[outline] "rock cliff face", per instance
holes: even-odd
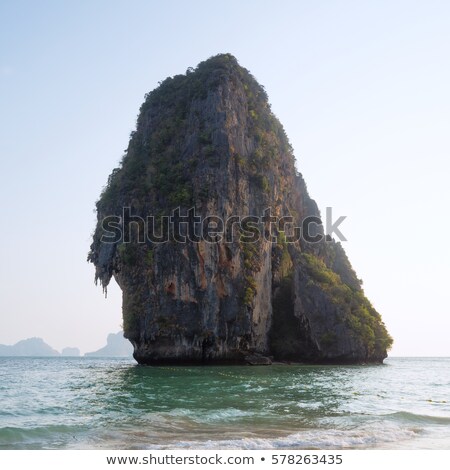
[[[340,244],[324,238],[322,227],[316,223],[320,215],[315,202],[309,197],[303,177],[296,171],[292,151],[282,126],[271,112],[265,91],[234,57],[224,54],[209,59],[183,74],[167,79],[146,97],[120,167],[113,171],[97,204],[98,222],[88,258],[96,266],[96,277],[105,289],[113,276],[122,289],[124,334],[134,346],[134,358],[141,363],[178,363],[241,362],[251,356],[250,362],[266,362],[261,356],[271,356],[279,360],[346,363],[382,362],[392,341],[379,315],[365,297],[358,280]],[[309,232],[299,237],[293,227],[305,227],[304,220],[312,221]]]

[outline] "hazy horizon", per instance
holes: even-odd
[[[42,339],[46,344],[54,349],[61,354],[60,356],[48,356],[51,357],[68,357],[61,355],[62,351],[67,348],[70,349],[78,349],[81,355],[73,357],[85,357],[85,353],[95,352],[88,350],[84,351],[76,345],[69,345],[65,346],[60,349],[52,347],[54,346],[44,339],[46,338],[36,337],[31,337],[27,338],[23,338],[17,342],[31,339]],[[411,355],[393,354],[389,353],[387,358],[399,358],[403,357],[406,358],[432,358],[434,357],[439,358],[443,358],[450,357],[450,355],[434,356],[436,355],[426,355],[426,354],[418,356]],[[6,344],[0,343],[0,346],[13,346],[18,342],[11,344]],[[100,349],[107,344],[106,338],[103,345],[96,349]],[[2,356],[0,353],[0,357],[22,357],[20,356]],[[116,332],[112,332],[109,334],[117,334],[122,332],[120,331]],[[24,357],[34,357],[34,356],[21,356]],[[38,357],[42,356],[35,356]],[[292,362],[295,363],[295,361]]]
[[[121,330],[121,291],[112,280],[105,300],[101,287],[94,285],[94,267],[86,261],[95,222],[95,203],[113,168],[119,164],[145,95],[167,77],[182,73],[213,55],[229,51],[266,88],[273,110],[286,130],[309,191],[323,213],[330,206],[336,216],[348,216],[341,228],[348,241],[342,243],[367,295],[381,315],[395,341],[390,357],[450,357],[450,314],[446,296],[450,250],[438,242],[450,229],[450,220],[444,215],[449,201],[450,111],[449,19],[450,3],[438,1],[319,2],[230,1],[225,5],[172,1],[99,2],[70,4],[53,1],[0,3],[0,169],[2,178],[3,224],[0,239],[2,297],[0,301],[0,343],[10,345],[30,337],[40,337],[53,348],[78,347],[83,353],[104,347],[107,335]]]

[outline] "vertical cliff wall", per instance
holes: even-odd
[[[135,359],[141,363],[240,362],[250,355],[272,356],[278,359],[323,362],[381,362],[392,341],[379,315],[365,297],[358,280],[340,244],[325,239],[321,226],[311,223],[315,233],[298,237],[293,227],[301,227],[308,218],[320,217],[316,204],[309,196],[303,178],[295,169],[293,153],[281,124],[271,112],[266,93],[247,70],[241,67],[232,55],[224,54],[207,60],[185,74],[166,79],[159,87],[147,95],[121,166],[112,172],[97,204],[98,221],[88,259],[96,266],[96,278],[105,289],[113,276],[122,289],[124,334],[133,343]],[[279,222],[284,216],[293,218],[285,225]],[[172,225],[179,227],[178,233],[173,234]]]

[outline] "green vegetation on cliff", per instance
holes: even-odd
[[[147,94],[139,114],[136,131],[131,133],[128,149],[119,167],[113,170],[97,203],[97,210],[102,211],[110,210],[116,198],[125,197],[134,203],[153,193],[152,208],[158,206],[165,212],[178,206],[188,207],[194,203],[194,189],[189,175],[199,164],[218,169],[220,158],[218,150],[213,144],[211,123],[206,121],[199,111],[189,109],[195,99],[207,100],[209,95],[227,80],[242,81],[247,101],[248,121],[255,143],[255,148],[251,155],[245,158],[237,154],[233,155],[247,172],[253,184],[268,195],[271,187],[267,174],[276,163],[280,152],[292,153],[292,149],[282,125],[270,111],[265,90],[246,69],[240,67],[235,58],[229,54],[221,54],[201,63],[194,69],[189,69],[185,75],[177,75],[160,82],[159,87]],[[188,158],[183,158],[182,150],[186,136],[191,131],[193,121],[197,128],[197,150]],[[202,187],[203,195],[208,197],[207,188]],[[143,128],[148,128],[150,132],[144,132]]]
[[[374,308],[361,289],[355,289],[344,283],[339,275],[327,267],[323,260],[318,257],[308,253],[303,253],[302,258],[307,271],[310,277],[310,283],[314,283],[318,285],[325,294],[331,299],[333,303],[339,306],[343,313],[342,319],[350,328],[355,336],[360,339],[367,348],[369,356],[373,354],[377,354],[391,347],[393,341],[391,337],[388,333],[379,313]],[[334,336],[330,333],[325,341],[330,341]]]

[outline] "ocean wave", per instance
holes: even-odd
[[[12,449],[16,448],[20,449],[29,448],[36,449],[43,448],[49,445],[52,447],[64,447],[68,441],[76,440],[75,434],[79,432],[80,428],[71,426],[61,425],[54,425],[50,426],[28,428],[14,427],[6,427],[0,428],[0,449]]]
[[[175,417],[188,418],[195,422],[204,423],[211,423],[227,421],[233,421],[245,417],[254,416],[254,412],[250,412],[234,408],[228,408],[212,410],[196,410],[180,408],[176,408],[166,414]]]
[[[386,415],[386,417],[393,418],[396,420],[400,420],[406,422],[416,423],[421,424],[441,424],[446,425],[450,424],[450,416],[435,416],[431,415],[417,414],[410,412],[400,411],[402,412],[397,412]]]
[[[372,425],[353,429],[340,430],[336,429],[322,429],[306,430],[282,437],[270,438],[252,437],[223,440],[191,441],[185,441],[152,447],[157,449],[180,448],[203,449],[244,449],[248,450],[269,449],[335,449],[376,447],[380,444],[409,440],[419,436],[420,429],[408,428],[386,423],[373,423]]]

